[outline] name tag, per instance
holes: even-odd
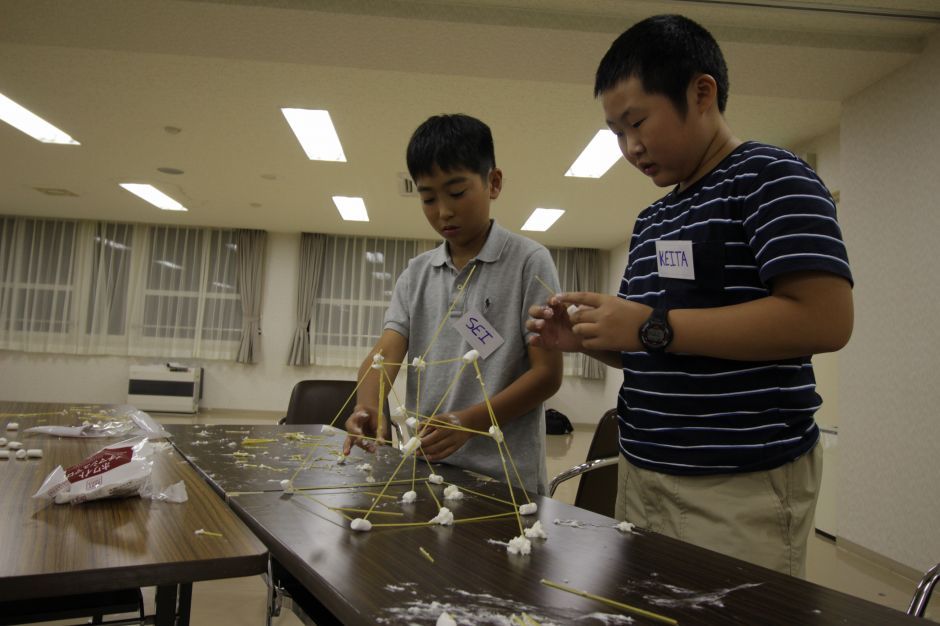
[[[695,279],[692,245],[692,241],[684,240],[679,241],[673,240],[659,240],[655,241],[658,273],[660,277],[691,280]]]
[[[504,343],[504,340],[483,315],[475,311],[470,311],[452,324],[463,338],[470,344],[471,348],[476,350],[480,353],[480,357],[484,359]]]

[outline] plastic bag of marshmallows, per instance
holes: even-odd
[[[149,493],[151,474],[153,465],[152,448],[147,438],[136,438],[109,445],[77,464],[65,469],[59,466],[49,474],[33,498],[51,500],[59,504],[68,502],[73,504],[105,498],[121,498]]]

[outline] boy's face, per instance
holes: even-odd
[[[672,101],[663,94],[646,92],[640,80],[634,76],[620,82],[610,89],[602,93],[602,103],[608,126],[617,136],[621,151],[629,162],[643,173],[651,178],[657,186],[664,187],[679,184],[683,190],[703,161],[707,141],[701,141],[704,136],[691,85],[687,94],[688,108],[685,118],[681,116]]]
[[[418,176],[415,182],[420,195],[425,216],[432,228],[449,243],[452,253],[476,254],[485,242],[489,227],[490,211],[490,201],[498,197],[501,187],[501,170],[493,168],[485,178],[472,170],[460,169],[444,172],[436,166],[429,175]]]

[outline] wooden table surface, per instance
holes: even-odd
[[[105,446],[123,440],[119,438],[76,439],[22,432],[28,427],[38,425],[80,425],[84,419],[95,419],[107,406],[0,402],[0,436],[22,442],[25,448],[43,449],[43,459],[0,460],[0,581],[0,601],[21,598],[34,598],[112,590],[130,587],[184,584],[202,580],[245,576],[265,572],[268,556],[265,547],[246,527],[172,447],[154,453],[153,484],[161,488],[183,480],[189,501],[178,504],[145,500],[139,497],[93,501],[75,505],[60,505],[31,498],[46,477],[57,465],[72,466]],[[199,527],[223,534],[222,538],[193,534]],[[19,422],[19,431],[4,431],[8,422]]]
[[[491,498],[507,499],[505,485],[464,481],[465,498],[455,502],[442,500],[442,485],[429,488],[422,479],[429,471],[420,465],[416,471],[418,500],[408,506],[393,498],[384,498],[369,519],[377,524],[369,533],[351,531],[348,517],[360,515],[351,509],[368,509],[375,494],[382,490],[382,471],[397,463],[398,452],[387,448],[375,463],[376,485],[349,487],[361,483],[333,461],[321,460],[298,474],[295,484],[310,487],[292,494],[280,493],[279,487],[252,492],[227,490],[230,505],[270,549],[272,557],[342,624],[434,624],[445,609],[461,624],[507,624],[511,616],[526,613],[543,624],[664,624],[540,584],[543,578],[650,611],[685,624],[779,624],[783,625],[914,624],[922,623],[897,611],[650,532],[625,533],[614,528],[615,521],[547,498],[530,496],[538,505],[538,514],[521,518],[527,527],[539,519],[549,538],[532,540],[532,553],[526,556],[508,554],[504,543],[521,532],[515,516],[468,523],[459,520],[503,513],[512,508]],[[239,436],[278,439],[265,457],[283,456],[283,442],[277,434],[297,430],[297,426],[277,427],[242,427]],[[454,526],[378,526],[382,523],[427,522],[442,503],[452,509],[458,521]],[[215,480],[227,470],[206,443],[193,463],[214,468]],[[386,494],[398,498],[411,484],[393,484]],[[409,461],[403,476],[411,478]],[[263,486],[260,472],[254,486]]]

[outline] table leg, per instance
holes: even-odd
[[[163,585],[157,587],[155,599],[155,626],[175,626],[177,608],[177,585]]]

